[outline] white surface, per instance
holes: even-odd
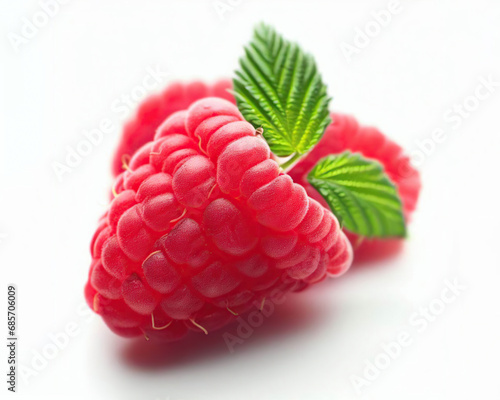
[[[15,52],[6,35],[20,31],[23,17],[31,18],[41,8],[36,1],[6,1],[1,1],[1,130],[0,253],[2,293],[9,282],[18,285],[20,362],[30,368],[35,352],[42,352],[50,341],[49,334],[61,333],[69,322],[79,325],[78,334],[27,383],[19,376],[17,398],[32,399],[70,398],[172,400],[215,399],[315,400],[338,399],[499,399],[498,360],[500,356],[498,227],[500,223],[498,201],[499,87],[456,129],[444,116],[448,109],[472,94],[483,76],[500,81],[500,3],[496,1],[404,1],[401,12],[349,63],[341,52],[341,42],[352,44],[356,29],[373,20],[372,11],[386,8],[389,1],[240,1],[221,21],[211,1],[70,1],[25,45]],[[305,293],[292,296],[231,355],[220,336],[201,337],[161,349],[131,343],[110,333],[98,317],[90,318],[81,296],[90,260],[88,244],[105,204],[110,183],[109,162],[123,119],[110,105],[143,81],[148,66],[160,65],[170,73],[168,80],[198,77],[208,80],[230,75],[255,23],[263,19],[313,53],[334,97],[333,108],[354,114],[363,122],[376,125],[411,151],[417,149],[416,141],[430,137],[434,128],[444,128],[447,136],[421,164],[424,188],[405,251],[394,260],[351,271],[340,280],[326,282]],[[116,128],[60,183],[50,165],[65,158],[66,146],[76,146],[82,139],[82,130],[96,128],[105,119],[110,119]],[[350,380],[353,373],[362,376],[365,360],[372,360],[382,352],[381,344],[395,340],[401,330],[408,330],[412,343],[358,396]],[[421,333],[409,321],[415,311],[439,297],[446,281],[457,278],[467,288]],[[2,345],[2,371],[7,367]]]

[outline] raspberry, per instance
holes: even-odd
[[[153,140],[157,127],[169,116],[175,112],[186,109],[195,101],[205,97],[218,97],[223,98],[235,103],[234,97],[226,90],[231,88],[232,84],[230,80],[220,80],[211,85],[208,85],[200,81],[196,81],[186,84],[178,82],[170,84],[161,94],[153,95],[142,102],[134,118],[125,125],[121,140],[114,156],[112,166],[113,174],[116,176],[123,171],[123,156],[130,157],[136,150],[149,141]]]
[[[410,164],[408,157],[404,156],[401,147],[388,139],[375,128],[359,126],[354,117],[338,114],[332,114],[333,123],[326,130],[320,142],[288,173],[294,180],[305,188],[309,196],[315,199],[328,209],[327,203],[306,180],[307,174],[320,159],[328,155],[341,153],[346,150],[362,153],[365,157],[375,159],[382,163],[391,180],[397,185],[403,203],[405,216],[408,221],[416,205],[420,189],[420,178],[418,172]],[[187,84],[174,83],[167,87],[162,96],[152,96],[142,104],[136,118],[125,127],[122,140],[115,154],[112,170],[117,176],[123,169],[122,155],[133,154],[142,144],[154,139],[154,133],[166,117],[179,110],[186,108],[193,102],[207,95],[224,98],[235,104],[234,97],[226,90],[232,87],[231,80],[221,80],[211,86],[198,82]],[[396,253],[402,247],[403,239],[364,239],[362,242],[356,234],[345,232],[353,245],[357,261],[366,261],[380,259]],[[171,120],[170,124],[177,124],[177,128],[183,130],[183,116]],[[220,119],[212,123],[223,124]]]
[[[308,195],[316,200],[326,207],[329,207],[323,198],[307,181],[307,174],[321,158],[331,154],[337,154],[347,150],[360,153],[367,158],[379,161],[390,179],[396,186],[402,201],[405,218],[408,222],[416,206],[421,185],[419,173],[411,166],[409,158],[403,153],[403,149],[397,144],[386,137],[377,128],[360,126],[354,117],[345,115],[332,113],[332,123],[326,130],[319,143],[302,159],[288,173],[296,183],[300,184],[305,188]],[[358,236],[350,232],[346,232],[354,248],[356,261],[364,261],[378,259],[394,254],[402,245],[403,239],[364,239],[362,242]]]
[[[268,145],[243,118],[234,104],[219,98],[206,98],[193,103],[187,111],[175,112],[156,131],[154,141],[146,143],[134,154],[124,172],[116,178],[114,190],[116,195],[100,222],[91,244],[92,261],[85,293],[88,303],[116,334],[128,337],[144,335],[148,338],[168,341],[180,339],[190,330],[210,332],[223,326],[251,308],[282,292],[297,291],[322,280],[329,274],[336,277],[346,271],[352,260],[352,250],[334,215],[306,194],[305,190],[282,171],[272,158]]]

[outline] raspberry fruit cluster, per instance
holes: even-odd
[[[329,274],[336,277],[346,271],[352,260],[351,247],[333,214],[307,195],[303,187],[293,182],[272,158],[268,145],[243,118],[235,105],[223,99],[206,98],[193,103],[188,110],[174,113],[159,127],[153,141],[147,143],[136,152],[123,173],[118,176],[114,190],[116,196],[102,220],[92,242],[92,264],[86,289],[86,300],[114,332],[124,336],[143,335],[164,340],[178,339],[191,330],[208,332],[221,327],[257,303],[261,303],[274,293],[300,290],[325,278]]]
[[[113,161],[114,183],[110,205],[100,221],[91,243],[92,260],[85,292],[87,303],[115,333],[127,337],[141,336],[162,341],[179,340],[191,330],[207,334],[222,327],[253,307],[261,308],[284,293],[302,290],[330,276],[339,276],[349,268],[353,259],[370,259],[395,252],[406,236],[406,225],[416,205],[420,188],[420,177],[399,146],[374,128],[360,126],[354,118],[329,112],[330,97],[313,59],[297,45],[284,39],[272,27],[262,24],[257,27],[232,81],[223,80],[209,86],[201,82],[171,84],[161,93],[147,98],[125,128]]]
[[[360,125],[353,116],[337,113],[331,113],[332,122],[327,128],[321,139],[311,151],[288,171],[288,175],[297,183],[304,187],[309,196],[321,203],[324,207],[329,208],[325,200],[307,181],[307,175],[320,159],[328,155],[341,153],[347,150],[361,153],[366,157],[380,162],[393,183],[396,185],[402,201],[404,214],[407,222],[416,207],[421,185],[419,172],[411,165],[409,158],[400,146],[375,128]],[[113,171],[118,175],[123,169],[123,159],[134,153],[144,143],[153,140],[156,130],[165,119],[183,106],[187,107],[193,102],[204,97],[209,93],[215,97],[225,98],[235,104],[235,98],[228,92],[232,87],[230,80],[220,80],[210,85],[197,81],[190,83],[174,83],[167,86],[162,95],[152,96],[145,101],[135,116],[126,126],[114,156]],[[404,239],[398,238],[363,238],[351,232],[344,230],[352,245],[356,262],[367,262],[385,258],[398,252],[404,243]],[[140,112],[147,107],[149,113]]]

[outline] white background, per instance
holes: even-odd
[[[453,124],[444,116],[455,105],[467,102],[483,78],[500,82],[500,3],[496,1],[401,1],[400,12],[350,60],[341,52],[342,43],[353,44],[356,31],[375,19],[372,12],[387,8],[388,1],[224,1],[235,6],[220,18],[212,1],[92,0],[67,2],[32,39],[15,50],[8,38],[9,33],[20,34],[24,18],[31,19],[41,9],[37,1],[1,1],[1,70],[0,217],[1,307],[6,307],[6,283],[17,284],[19,307],[19,362],[36,373],[25,380],[19,375],[17,398],[33,399],[70,398],[172,400],[213,399],[317,400],[350,399],[499,399],[500,389],[498,377],[500,350],[500,294],[498,176],[500,86],[496,86],[468,117]],[[111,103],[141,83],[147,68],[159,65],[170,74],[166,80],[201,78],[207,80],[231,75],[254,24],[263,19],[314,54],[333,98],[332,108],[355,114],[363,123],[374,124],[419,157],[424,187],[404,253],[389,261],[353,269],[339,280],[325,282],[305,293],[293,295],[231,355],[220,335],[200,336],[160,349],[144,342],[136,343],[115,336],[83,306],[83,289],[90,261],[88,246],[99,216],[104,211],[111,179],[108,165],[124,119],[110,108]],[[51,167],[55,161],[64,162],[67,146],[77,146],[83,138],[82,130],[96,128],[108,118],[116,127],[61,183]],[[383,351],[382,344],[394,341],[402,330],[409,332],[412,343],[358,395],[351,376],[363,377],[366,362],[373,362]],[[410,322],[418,310],[439,298],[447,280],[457,280],[466,288],[435,319],[420,331]],[[68,325],[78,325],[78,331],[45,365],[37,358]],[[443,129],[446,137],[424,156],[417,144],[430,138],[435,129]],[[5,348],[2,344],[2,371],[6,371]]]

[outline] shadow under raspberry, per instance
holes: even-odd
[[[273,313],[268,316],[264,315],[261,324],[257,324],[257,317],[253,322],[249,320],[249,316],[252,312],[242,315],[241,318],[252,331],[242,336],[240,327],[246,325],[239,319],[219,330],[205,335],[192,332],[180,341],[167,343],[161,343],[139,339],[127,342],[121,351],[120,355],[124,363],[133,368],[144,370],[178,369],[194,363],[209,363],[216,359],[226,358],[231,360],[234,355],[240,355],[248,351],[254,351],[256,347],[264,348],[272,346],[278,341],[282,342],[315,329],[320,326],[326,315],[333,313],[333,305],[321,304],[319,300],[313,300],[314,293],[310,293],[308,297],[300,294],[287,294],[283,304],[276,304]]]

